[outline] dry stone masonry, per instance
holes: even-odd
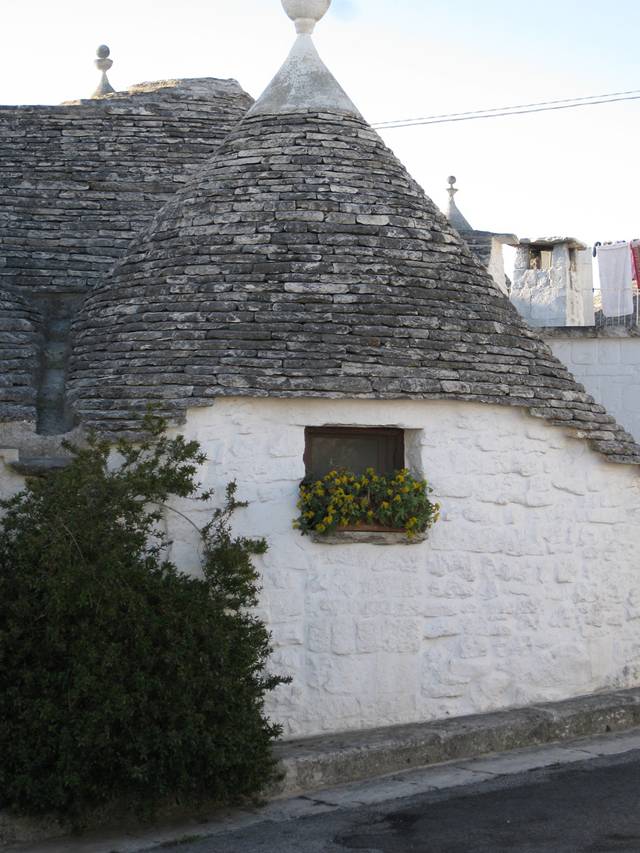
[[[55,106],[0,107],[0,284],[34,291],[84,290],[99,283],[132,239],[205,159],[209,158],[222,139],[253,102],[234,80],[205,79],[142,84],[123,94]]]
[[[521,319],[443,216],[364,120],[354,114],[297,112],[247,117],[227,138],[214,158],[166,205],[117,266],[111,279],[87,298],[77,324],[71,386],[71,399],[85,422],[112,431],[131,427],[130,413],[160,400],[169,414],[182,419],[188,407],[208,404],[224,395],[451,399],[524,406],[533,414],[573,430],[615,461],[640,463],[640,448],[588,394]]]
[[[134,235],[147,226],[155,213],[199,167],[253,102],[234,80],[203,79],[141,84],[122,94],[57,106],[0,107],[0,289],[14,293],[3,297],[0,340],[3,352],[15,345],[16,323],[33,324],[39,316],[39,345],[32,335],[27,380],[25,355],[3,361],[3,388],[0,398],[0,420],[37,421],[38,432],[46,434],[64,433],[74,424],[74,416],[66,401],[66,380],[69,352],[71,319],[82,296],[105,278]],[[27,314],[18,320],[20,309]]]

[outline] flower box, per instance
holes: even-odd
[[[343,469],[331,471],[320,480],[303,480],[300,486],[300,496],[297,504],[300,514],[293,524],[304,535],[310,535],[315,542],[329,544],[362,543],[383,544],[414,543],[424,541],[428,529],[439,518],[439,505],[429,500],[430,488],[425,480],[414,478],[407,469],[402,469],[391,475],[380,475],[370,468],[360,475]]]

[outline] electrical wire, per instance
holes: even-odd
[[[442,114],[415,118],[375,123],[373,127],[383,130],[433,124],[466,121],[484,118],[493,118],[566,109],[594,105],[636,100],[640,100],[640,90],[629,90],[629,91],[590,96],[580,98],[553,100],[518,105],[455,113]]]

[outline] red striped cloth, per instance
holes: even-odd
[[[636,286],[640,288],[640,240],[635,240],[630,243],[630,245],[633,263],[633,269]]]

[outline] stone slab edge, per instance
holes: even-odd
[[[553,703],[539,704],[518,709],[417,724],[388,727],[280,743],[274,748],[284,777],[265,793],[272,798],[289,797],[339,785],[454,760],[467,759],[514,749],[565,741],[576,738],[626,730],[640,725],[640,687],[608,693],[596,694]]]

